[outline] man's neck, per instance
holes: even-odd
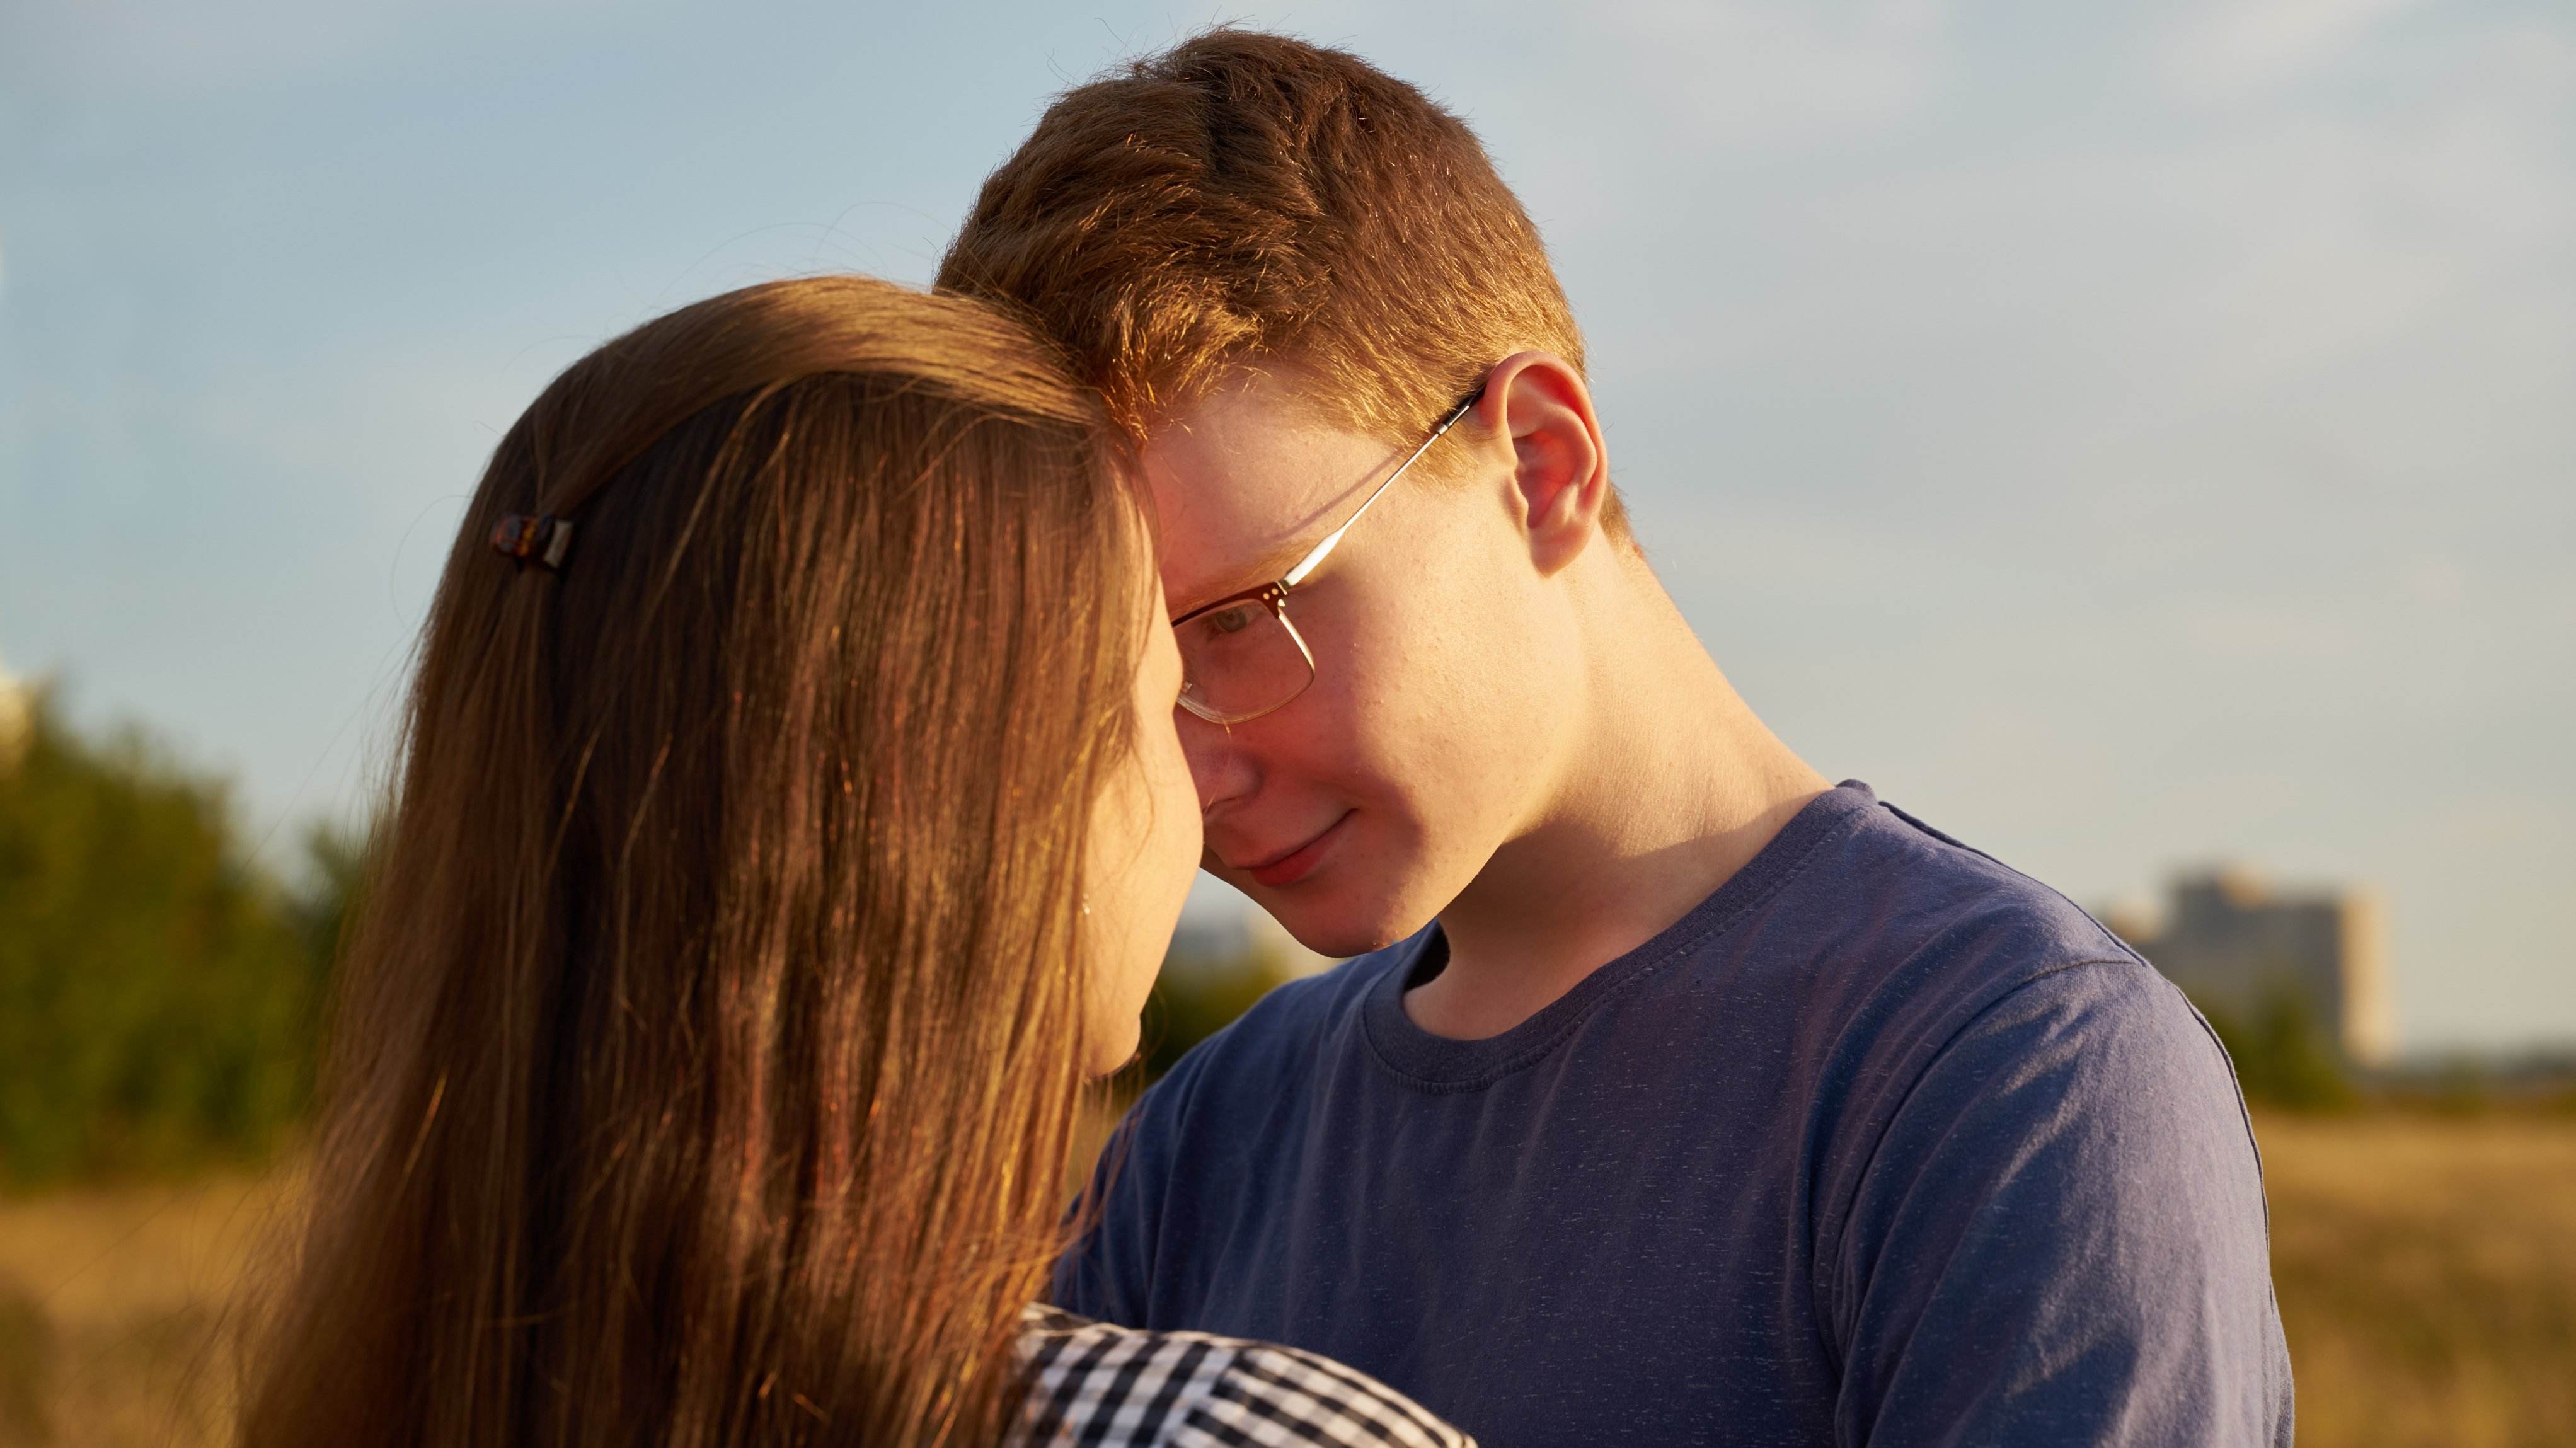
[[[1439,917],[1450,955],[1444,971],[1405,997],[1408,1017],[1434,1035],[1477,1040],[1505,1032],[1555,1000],[1595,970],[1656,937],[1733,876],[1806,804],[1829,786],[1751,713],[1640,563],[1627,562],[1639,578],[1590,612],[1586,635],[1604,642],[1592,650],[1570,741],[1540,808]]]

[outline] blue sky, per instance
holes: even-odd
[[[245,815],[275,837],[364,795],[436,564],[484,453],[546,378],[600,339],[683,300],[779,274],[852,268],[921,281],[976,185],[1062,86],[1221,18],[1354,47],[1467,114],[1543,226],[1588,332],[1614,463],[1652,558],[1723,666],[1799,751],[2091,903],[2149,890],[2175,865],[2247,859],[2291,881],[2366,881],[2391,904],[2402,1029],[2411,1047],[2576,1039],[2576,219],[2576,13],[2562,3],[2250,0],[2224,4],[1814,3],[1152,6],[83,3],[0,7],[0,662],[60,678],[80,718],[145,720],[239,783]]]

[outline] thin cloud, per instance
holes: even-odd
[[[1606,74],[1612,93],[1631,93],[1668,118],[1678,131],[1664,140],[1673,151],[1745,152],[1803,146],[1884,129],[1919,109],[1936,91],[1943,69],[1950,13],[1941,0],[1864,0],[1860,3],[1803,4],[1777,0],[1733,0],[1719,4],[1667,3],[1606,7],[1598,13],[1603,62],[1633,72],[1623,84]]]
[[[2180,16],[2157,51],[2158,72],[2180,95],[2198,100],[2238,98],[2272,89],[2326,67],[2366,39],[2370,31],[2418,4],[2421,0],[2212,0]]]

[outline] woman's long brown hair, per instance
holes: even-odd
[[[751,287],[653,321],[574,364],[505,435],[473,501],[430,612],[409,705],[397,795],[334,1015],[309,1216],[243,1404],[252,1448],[509,1445],[970,1444],[996,1440],[1013,1408],[1012,1335],[1051,1258],[1083,1063],[1080,870],[1090,802],[1125,752],[1149,563],[1137,497],[1102,452],[1100,417],[1022,330],[974,304],[842,277]],[[497,554],[487,537],[511,513],[568,516],[575,529],[561,572]]]

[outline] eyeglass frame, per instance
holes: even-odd
[[[1294,701],[1310,688],[1319,669],[1311,648],[1284,611],[1287,599],[1334,551],[1344,536],[1407,471],[1483,399],[1487,386],[1482,382],[1439,419],[1423,442],[1396,467],[1345,520],[1275,580],[1213,600],[1169,620],[1174,629],[1207,614],[1235,604],[1256,601],[1266,606],[1300,651],[1308,670],[1306,680],[1281,700],[1249,714],[1220,717],[1190,702],[1186,682],[1177,703],[1197,718],[1226,727],[1260,718]]]

